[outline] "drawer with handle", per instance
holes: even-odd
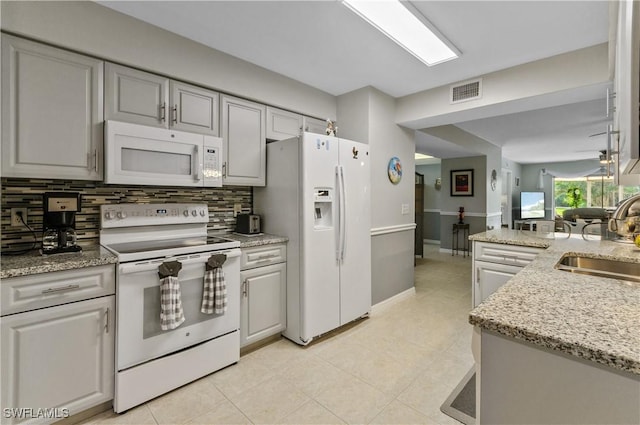
[[[11,278],[2,280],[1,289],[0,312],[2,316],[97,297],[115,293],[115,265],[103,265],[99,266]]]
[[[474,259],[477,260],[502,264],[519,266],[524,267],[533,261],[538,254],[544,250],[543,248],[529,247],[490,243],[480,242],[474,242]]]
[[[281,263],[286,261],[286,244],[274,244],[272,245],[268,245],[246,248],[242,248],[241,264],[240,266],[241,270],[245,270],[268,265],[273,264]]]

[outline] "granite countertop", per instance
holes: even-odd
[[[43,256],[36,249],[22,255],[11,256],[7,255],[1,257],[0,279],[30,275],[42,273],[60,271],[109,264],[117,264],[117,257],[102,246],[95,245],[91,246],[84,246],[82,252],[78,253],[59,254]],[[263,233],[253,236],[243,235],[232,233],[216,234],[216,235],[241,242],[241,248],[245,248],[273,244],[286,243],[288,238]]]
[[[484,329],[625,371],[640,375],[640,284],[621,280],[571,273],[555,269],[555,265],[564,254],[585,254],[590,257],[613,259],[640,263],[640,250],[630,244],[624,244],[610,241],[584,240],[578,235],[569,238],[557,233],[555,239],[537,238],[533,232],[500,229],[471,236],[471,240],[525,246],[549,247],[532,262],[470,313],[469,322]]]
[[[82,251],[78,253],[55,254],[47,256],[42,256],[37,249],[22,255],[10,256],[1,256],[0,279],[30,275],[42,273],[84,268],[89,267],[117,263],[117,257],[103,247],[96,245],[91,246],[84,246]]]
[[[245,248],[261,246],[265,245],[274,244],[286,243],[289,239],[286,237],[279,236],[262,233],[254,235],[247,235],[235,233],[227,233],[223,234],[217,234],[215,235],[241,242],[240,248]]]

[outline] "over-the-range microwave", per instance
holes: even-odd
[[[222,187],[222,139],[216,137],[116,121],[105,121],[105,184],[126,184],[203,187]]]

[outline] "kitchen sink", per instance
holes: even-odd
[[[617,260],[590,257],[578,255],[564,255],[555,266],[555,268],[564,271],[581,274],[604,277],[623,280],[636,282],[640,282],[640,263],[628,262]]]

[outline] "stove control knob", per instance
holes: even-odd
[[[204,218],[205,214],[205,210],[200,210],[200,216],[203,216]]]
[[[106,211],[104,215],[104,217],[106,220],[110,220],[114,218],[114,216],[112,212],[108,211]]]
[[[186,218],[187,216],[188,218],[189,214],[188,210],[184,210],[183,214]]]
[[[116,212],[118,213],[116,214],[119,219],[123,219],[127,217],[127,214],[123,211],[118,211],[120,212]]]
[[[196,217],[197,216],[197,212],[196,210],[192,210],[191,214],[192,214],[193,217]]]

